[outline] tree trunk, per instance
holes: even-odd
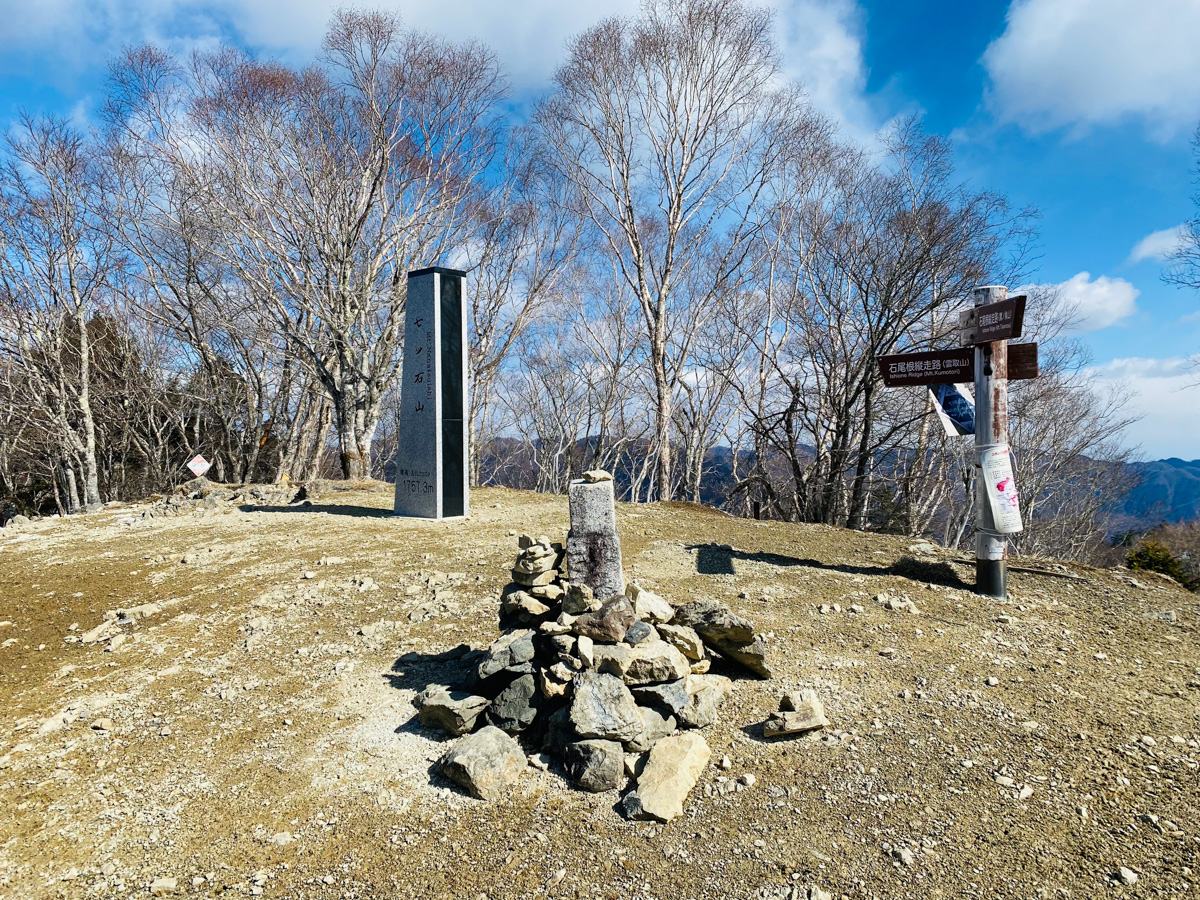
[[[871,471],[871,448],[870,444],[873,427],[874,410],[873,399],[874,385],[873,381],[867,385],[864,397],[865,409],[864,422],[858,448],[858,457],[853,485],[848,522],[848,527],[859,530],[865,528],[868,496],[867,487]]]
[[[60,471],[66,495],[67,509],[68,514],[76,514],[80,509],[80,499],[74,469],[66,456],[61,460]]]
[[[90,339],[84,315],[80,312],[78,319],[80,366],[80,381],[79,404],[84,434],[84,503],[87,510],[95,509],[101,506],[98,484],[98,468],[96,448],[96,435],[94,419],[90,401]]]
[[[656,338],[653,349],[652,360],[656,391],[655,428],[655,439],[657,450],[655,477],[657,484],[657,498],[661,501],[668,501],[672,499],[671,465],[671,440],[670,436],[671,416],[671,397],[666,375],[664,340]]]
[[[371,416],[368,410],[357,404],[343,403],[338,430],[340,459],[343,477],[349,480],[370,478],[371,447],[378,420],[377,415]]]

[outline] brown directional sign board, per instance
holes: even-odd
[[[974,381],[974,358],[975,352],[973,348],[960,348],[952,350],[879,356],[880,369],[885,386],[927,385],[937,383],[960,383]]]
[[[1007,350],[1008,380],[1025,380],[1039,378],[1038,345],[1035,341],[1029,343],[1009,344]]]
[[[960,339],[963,344],[969,345],[1016,339],[1022,336],[1023,320],[1027,299],[1026,295],[1019,295],[1011,298],[960,312]]]
[[[975,349],[970,347],[951,350],[881,356],[878,360],[885,387],[917,385],[967,383],[974,381],[974,363]],[[1037,343],[1008,345],[1008,380],[1023,380],[1038,377]]]

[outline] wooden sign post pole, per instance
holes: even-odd
[[[1007,339],[975,344],[974,370],[976,471],[976,589],[978,593],[1003,600],[1007,595],[1007,537],[998,531],[988,493],[988,480],[982,464],[983,452],[994,447],[1008,447],[1008,366]],[[974,306],[979,307],[1005,300],[1007,296],[1007,287],[989,286],[974,289]]]
[[[1038,378],[1037,343],[1013,344],[1010,361],[1009,340],[1021,337],[1027,297],[1023,295],[1008,299],[1006,286],[991,286],[974,289],[974,308],[959,313],[961,347],[953,350],[884,355],[877,358],[885,388],[918,385],[943,386],[974,382],[975,403],[974,426],[976,461],[976,592],[1002,600],[1006,595],[1008,535],[1023,529],[1008,436],[1008,381]]]

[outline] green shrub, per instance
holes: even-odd
[[[1167,546],[1153,539],[1145,539],[1129,553],[1126,563],[1129,569],[1159,572],[1175,580],[1189,590],[1197,590],[1200,586],[1200,582],[1190,576],[1179,559],[1175,557]]]

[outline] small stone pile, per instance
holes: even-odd
[[[416,697],[419,722],[464,738],[441,759],[440,770],[476,796],[490,800],[511,790],[526,761],[516,737],[531,751],[544,751],[561,759],[566,776],[584,791],[619,789],[631,777],[637,786],[621,803],[630,818],[667,821],[683,812],[683,802],[708,762],[710,748],[697,730],[711,724],[733,688],[729,678],[709,672],[714,652],[762,677],[770,677],[763,640],[750,623],[713,600],[697,600],[676,608],[652,592],[623,582],[610,478],[604,473],[590,473],[570,486],[571,528],[566,544],[522,534],[510,584],[501,593],[500,624],[505,633],[482,654],[464,691],[435,685]]]

